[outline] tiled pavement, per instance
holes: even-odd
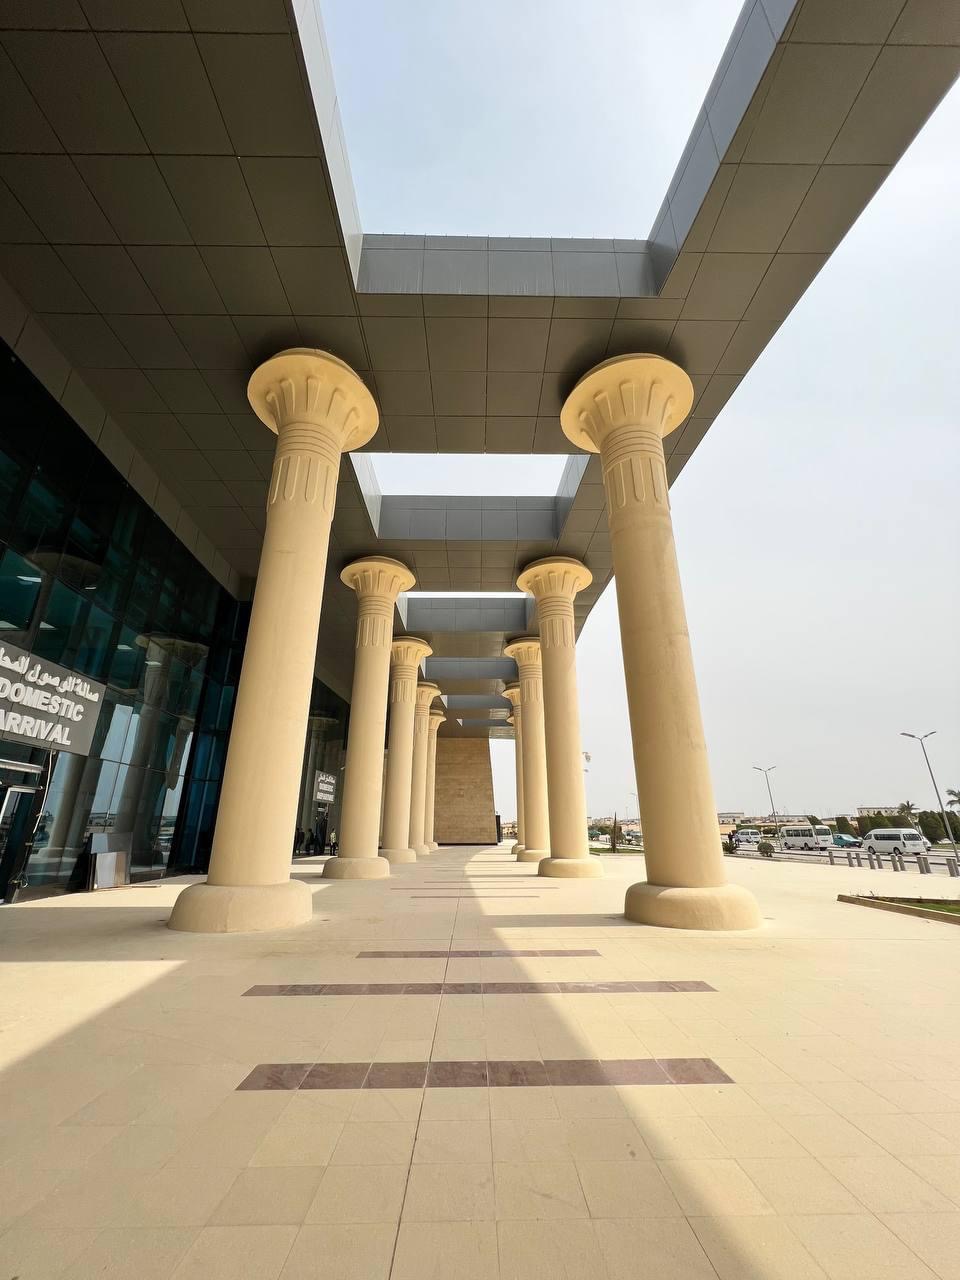
[[[946,925],[837,904],[836,893],[866,888],[929,893],[920,877],[804,865],[732,863],[731,872],[759,895],[767,922],[762,932],[721,937],[631,927],[619,915],[625,885],[643,874],[640,859],[605,859],[605,880],[543,883],[500,850],[443,850],[379,883],[320,882],[318,862],[295,871],[315,885],[315,922],[293,933],[221,938],[175,935],[163,928],[178,882],[0,910],[0,1278],[318,1280],[646,1280],[960,1280],[960,931]]]

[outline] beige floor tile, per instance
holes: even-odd
[[[120,1228],[105,1228],[62,1275],[62,1280],[167,1280],[199,1234],[199,1228]]]
[[[759,1116],[710,1116],[707,1120],[708,1125],[720,1140],[728,1153],[736,1157],[803,1157],[806,1149],[776,1120],[763,1114]]]
[[[489,1164],[492,1160],[490,1121],[424,1120],[419,1125],[413,1155],[414,1164],[426,1163],[448,1165],[459,1163],[466,1164]]]
[[[352,1118],[353,1111],[364,1091],[360,1090],[303,1090],[292,1093],[287,1107],[282,1114],[284,1125],[342,1123]]]
[[[871,1215],[809,1215],[783,1219],[831,1280],[934,1280],[934,1273],[879,1220]]]
[[[382,1039],[372,1060],[378,1062],[419,1062],[429,1059],[432,1041],[432,1035],[421,1039]]]
[[[566,1122],[558,1119],[493,1120],[490,1125],[494,1160],[500,1162],[561,1161],[570,1159]]]
[[[283,1124],[274,1126],[266,1135],[253,1154],[250,1164],[254,1166],[271,1166],[294,1165],[322,1166],[328,1163],[343,1130],[343,1123],[320,1123],[299,1125]]]
[[[173,1280],[274,1280],[279,1276],[298,1232],[294,1226],[233,1225],[229,1226],[210,1226],[203,1229],[173,1273]]]
[[[407,1178],[407,1169],[404,1165],[362,1166],[345,1166],[329,1166],[324,1172],[317,1192],[305,1218],[307,1224],[330,1223],[384,1223],[395,1222],[399,1219]]]
[[[576,1162],[609,1160],[614,1161],[634,1160],[647,1161],[652,1157],[635,1124],[627,1119],[574,1119],[565,1121],[566,1141],[571,1158]]]
[[[215,1167],[182,1169],[169,1166],[147,1177],[131,1178],[129,1174],[124,1174],[130,1185],[130,1208],[121,1207],[122,1217],[112,1216],[107,1223],[134,1226],[201,1226],[206,1224],[217,1205],[221,1202],[238,1175],[238,1170]]]
[[[554,1098],[554,1091],[548,1085],[527,1087],[497,1087],[482,1091],[489,1099],[490,1117],[495,1120],[514,1119],[558,1119],[559,1113]],[[425,1098],[444,1093],[463,1093],[467,1090],[428,1090]]]
[[[553,1090],[557,1110],[562,1117],[577,1118],[611,1118],[625,1115],[624,1103],[619,1091],[613,1086],[559,1086]],[[564,1055],[558,1055],[561,1061]]]
[[[359,1122],[349,1121],[345,1125],[329,1163],[337,1165],[349,1165],[406,1164],[410,1161],[413,1148],[416,1126],[408,1122]]]
[[[495,1216],[493,1165],[489,1163],[468,1164],[414,1163],[410,1170],[403,1206],[403,1220],[424,1222],[489,1220]]]
[[[131,1206],[131,1180],[129,1172],[120,1170],[106,1170],[94,1179],[83,1171],[60,1173],[55,1183],[46,1194],[38,1197],[20,1221],[33,1227],[63,1228],[77,1230],[88,1227],[99,1228],[122,1223]],[[235,1171],[229,1175],[220,1193],[222,1195],[235,1175]]]
[[[785,1223],[777,1217],[690,1218],[690,1223],[720,1280],[825,1280],[825,1273]]]
[[[942,1120],[960,1120],[960,1114],[948,1113],[945,1117],[926,1114],[922,1116],[898,1113],[890,1115],[859,1115],[854,1118],[854,1123],[875,1142],[885,1149],[889,1154],[901,1157],[909,1155],[943,1155],[960,1154],[960,1122],[956,1127],[957,1139],[951,1137],[951,1127],[943,1125]]]
[[[595,1225],[608,1280],[693,1280],[716,1280],[716,1273],[689,1224],[683,1219],[598,1220]]]
[[[299,1225],[304,1219],[318,1189],[323,1172],[322,1167],[291,1166],[283,1167],[249,1168],[240,1173],[221,1202],[217,1206],[210,1218],[211,1223],[218,1225]]]
[[[900,1109],[890,1098],[863,1083],[852,1082],[835,1082],[811,1083],[808,1087],[813,1094],[820,1098],[840,1114],[847,1117],[863,1115],[874,1115],[895,1113]]]
[[[125,1128],[86,1162],[88,1170],[114,1169],[147,1170],[157,1170],[170,1160],[181,1146],[189,1140],[190,1130],[186,1127],[159,1126],[132,1124]]]
[[[777,1213],[818,1214],[863,1212],[863,1205],[820,1162],[812,1157],[771,1159],[740,1158],[738,1162],[746,1174],[771,1204]]]
[[[583,1220],[552,1221],[505,1221],[498,1224],[500,1267],[500,1280],[602,1280],[606,1272],[594,1224]]]
[[[99,1151],[124,1131],[120,1126],[60,1125],[55,1127],[39,1129],[31,1142],[19,1147],[14,1158],[18,1168],[45,1170],[73,1170],[81,1168]]]
[[[652,1161],[613,1161],[589,1162],[577,1161],[577,1171],[590,1214],[594,1218],[643,1218],[680,1216],[682,1211],[677,1200],[657,1165]]]
[[[727,1085],[696,1085],[684,1086],[683,1092],[694,1113],[703,1117],[758,1117],[764,1115],[763,1107],[741,1086],[734,1084]]]
[[[65,1175],[62,1171],[31,1169],[21,1169],[16,1164],[0,1169],[0,1232],[48,1195]]]
[[[92,1245],[98,1234],[97,1228],[76,1229],[36,1228],[18,1224],[0,1236],[0,1275],[11,1280],[55,1280],[86,1249]]]
[[[913,1079],[902,1081],[875,1081],[871,1086],[875,1091],[895,1104],[898,1109],[909,1114],[922,1114],[928,1112],[960,1112],[960,1088],[955,1089],[947,1082],[936,1085]]]
[[[626,1114],[637,1122],[645,1117],[676,1116],[691,1116],[695,1114],[687,1094],[688,1086],[653,1086],[618,1086],[616,1091]]]
[[[882,1148],[876,1143],[860,1128],[836,1114],[823,1115],[780,1116],[780,1122],[810,1154],[822,1159],[830,1157],[879,1156],[885,1154]]]
[[[877,1157],[826,1158],[822,1163],[868,1208],[875,1213],[949,1211],[957,1207],[925,1179],[894,1157],[885,1155]]]
[[[914,1117],[917,1123],[925,1126],[934,1131],[946,1142],[950,1144],[952,1154],[960,1154],[960,1112],[931,1113],[925,1112]],[[932,1152],[929,1154],[941,1154],[941,1152]]]
[[[832,1108],[804,1086],[788,1081],[784,1082],[749,1082],[742,1085],[744,1091],[757,1101],[758,1105],[767,1113],[778,1117],[784,1115],[816,1115],[831,1114]]]
[[[419,1119],[424,1092],[418,1089],[364,1089],[358,1094],[349,1118],[354,1121],[377,1122],[387,1122],[392,1121],[415,1122]]]
[[[495,1163],[494,1168],[497,1219],[519,1219],[576,1218],[589,1216],[575,1166],[570,1160],[549,1162]]]
[[[960,1213],[895,1213],[881,1215],[882,1222],[943,1280],[960,1280]]]
[[[727,1159],[686,1159],[660,1162],[660,1169],[686,1214],[692,1216],[758,1215],[773,1213],[773,1208],[735,1160]]]
[[[503,1089],[489,1090],[485,1087],[480,1088],[465,1087],[461,1088],[434,1088],[423,1090],[420,1121],[448,1120],[485,1121],[489,1118],[494,1095],[506,1093],[522,1094],[530,1091],[522,1089]]]
[[[672,1159],[723,1158],[729,1154],[725,1146],[703,1118],[695,1116],[656,1116],[636,1120],[636,1124],[644,1143],[656,1159]]]
[[[492,1222],[452,1222],[434,1223],[413,1222],[401,1223],[390,1280],[447,1280],[450,1276],[462,1280],[500,1280],[498,1256],[496,1225]]]

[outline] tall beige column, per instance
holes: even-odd
[[[503,696],[511,702],[512,713],[508,721],[514,723],[515,759],[516,812],[517,840],[510,851],[518,858],[524,848],[524,805],[522,755],[522,715],[520,703],[520,684],[513,683],[504,687]]]
[[[518,862],[538,862],[550,856],[550,837],[548,813],[547,778],[540,640],[535,636],[517,638],[504,648],[504,655],[516,660],[519,677],[521,725],[522,788],[524,803],[524,847],[517,855]]]
[[[191,886],[179,895],[169,922],[174,929],[205,932],[268,930],[300,924],[312,916],[312,896],[306,884],[289,878],[329,540],[341,454],[369,442],[379,425],[375,401],[361,380],[346,364],[324,351],[294,348],[271,358],[255,371],[248,384],[248,398],[257,415],[278,437],[267,503],[266,527],[226,763],[207,882]]]
[[[358,616],[355,647],[355,659],[337,856],[329,859],[322,870],[325,879],[371,879],[389,876],[389,861],[378,856],[381,803],[383,788],[383,757],[393,631],[393,615],[398,595],[415,584],[415,576],[402,562],[375,555],[352,562],[341,572],[341,580],[358,595]]]
[[[695,396],[688,374],[671,362],[652,355],[629,355],[608,360],[585,375],[570,394],[560,416],[566,437],[584,450],[600,452],[615,573],[625,675],[648,880],[628,889],[624,913],[633,921],[676,927],[708,929],[745,929],[760,925],[759,909],[751,893],[727,883],[675,550],[662,438],[684,422]]]
[[[600,861],[589,855],[577,684],[573,601],[576,594],[592,583],[592,574],[580,561],[564,557],[553,557],[532,562],[518,577],[517,588],[535,596],[540,633],[550,834],[550,858],[540,862],[539,875],[568,878],[598,877],[603,873]]]
[[[384,794],[384,817],[381,856],[391,863],[416,862],[416,853],[409,847],[412,770],[417,681],[420,663],[433,652],[428,644],[416,637],[404,636],[393,641],[392,652],[389,733]]]
[[[429,748],[429,716],[431,703],[440,692],[438,685],[428,682],[422,682],[417,685],[414,728],[413,765],[412,771],[409,837],[409,844],[419,858],[429,852],[425,839],[426,797],[427,768]]]
[[[429,851],[434,851],[440,847],[434,838],[435,816],[435,797],[437,742],[439,728],[446,720],[446,712],[436,709],[430,711],[428,726],[428,748],[426,772],[425,800],[424,841]]]

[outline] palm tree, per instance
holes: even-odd
[[[906,820],[912,826],[916,826],[916,818],[917,810],[915,805],[910,801],[905,801],[900,804],[897,811],[899,816]]]
[[[960,790],[947,788],[947,792],[948,798],[947,807],[960,809]]]

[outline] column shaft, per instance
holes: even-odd
[[[420,662],[433,651],[428,645],[414,637],[403,637],[393,641],[389,732],[384,795],[384,818],[381,855],[391,863],[416,861],[416,853],[410,846],[410,812],[412,789],[414,729],[417,677]]]
[[[520,690],[518,684],[510,684],[504,688],[504,696],[510,701],[512,708],[511,718],[514,726],[515,760],[516,814],[517,838],[511,850],[517,857],[524,850],[524,805],[522,751],[522,712],[520,704]]]
[[[254,410],[279,437],[268,495],[265,532],[223,780],[207,883],[192,886],[179,895],[169,924],[175,929],[216,932],[274,929],[310,919],[313,900],[307,885],[289,878],[329,540],[341,452],[364,444],[375,432],[379,418],[372,397],[354,373],[339,360],[322,352],[295,349],[278,355],[254,372],[248,391]]]
[[[702,928],[747,928],[759,924],[759,911],[751,895],[726,882],[714,799],[674,542],[662,437],[682,422],[692,404],[693,388],[683,370],[663,359],[650,356],[628,356],[606,362],[586,376],[570,395],[560,418],[564,431],[573,442],[600,452],[617,591],[623,655],[648,881],[630,888],[624,907],[629,918],[650,923]]]
[[[522,724],[521,754],[524,807],[524,850],[518,853],[518,861],[537,862],[549,856],[550,849],[543,697],[541,669],[540,643],[534,636],[510,643],[504,650],[505,655],[515,659],[518,667]]]
[[[517,586],[535,596],[540,630],[551,858],[540,863],[540,875],[588,878],[602,874],[599,860],[589,855],[576,670],[575,631],[573,601],[577,593],[593,582],[591,572],[580,562],[563,556],[533,562],[519,576]]]
[[[398,594],[414,584],[414,576],[402,563],[383,557],[370,557],[349,564],[340,576],[358,594],[358,613],[353,684],[340,823],[338,855],[324,864],[324,878],[381,878],[389,874],[389,862],[378,857],[381,803],[383,788],[383,756],[392,645],[393,614]]]
[[[429,852],[425,842],[426,793],[427,765],[429,741],[429,714],[430,704],[440,691],[437,685],[430,683],[419,683],[417,689],[417,701],[415,709],[409,838],[409,844],[419,858]]]
[[[435,794],[438,735],[440,726],[445,720],[445,714],[440,711],[431,711],[429,715],[428,732],[428,749],[426,771],[425,798],[424,841],[430,851],[436,850],[439,846],[434,838],[435,818]]]

